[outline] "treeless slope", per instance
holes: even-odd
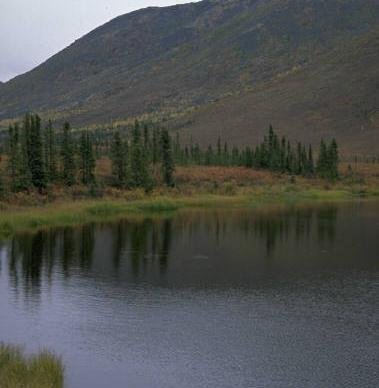
[[[202,143],[215,142],[219,135],[237,145],[254,144],[259,142],[267,132],[267,127],[271,123],[279,133],[285,134],[294,140],[306,141],[318,145],[321,137],[328,138],[337,137],[344,154],[374,155],[379,153],[379,117],[378,100],[379,28],[378,30],[336,49],[317,59],[313,63],[303,67],[298,67],[255,89],[231,96],[201,107],[179,119],[170,121],[170,125],[181,130],[186,136]]]

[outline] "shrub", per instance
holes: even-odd
[[[232,181],[233,182],[227,182],[223,184],[220,191],[221,191],[221,194],[229,196],[233,196],[237,194],[237,187],[236,183]]]

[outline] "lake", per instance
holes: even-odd
[[[41,231],[33,234],[20,234],[0,244],[0,341],[23,345],[30,353],[45,347],[62,356],[66,369],[66,381],[69,388],[106,387],[375,387],[378,377],[379,202],[363,201],[337,204],[333,203],[248,209],[190,210],[162,216],[152,215],[140,220],[128,220]]]

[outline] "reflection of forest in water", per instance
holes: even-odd
[[[42,276],[50,280],[56,267],[64,277],[69,278],[73,272],[85,275],[92,269],[95,252],[99,248],[96,242],[104,238],[104,231],[108,237],[108,247],[105,252],[106,265],[116,272],[126,270],[122,265],[127,260],[129,273],[135,277],[150,264],[149,268],[155,268],[159,276],[163,276],[169,267],[171,247],[174,243],[179,247],[184,242],[195,244],[198,236],[205,236],[207,245],[215,245],[242,236],[249,241],[253,239],[258,240],[264,247],[267,258],[271,255],[278,242],[285,243],[289,240],[297,242],[316,237],[318,242],[334,242],[338,207],[333,205],[319,207],[312,207],[264,213],[245,210],[226,212],[218,211],[190,212],[180,213],[171,218],[155,219],[147,218],[140,222],[124,220],[108,224],[91,224],[78,227],[43,230],[33,234],[21,234],[13,238],[8,247],[10,281],[14,289],[22,288],[25,293],[39,293]]]

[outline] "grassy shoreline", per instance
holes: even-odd
[[[20,347],[0,344],[0,386],[3,388],[19,388],[23,387],[34,388],[49,388],[53,387],[58,388],[63,388],[64,372],[64,368],[60,359],[48,352],[44,351],[32,356],[26,356]]]
[[[174,212],[182,209],[199,208],[236,208],[246,207],[257,208],[271,204],[293,204],[305,202],[309,203],[327,201],[346,201],[360,199],[379,198],[378,191],[374,190],[358,194],[342,188],[335,189],[303,188],[295,184],[291,186],[272,186],[253,188],[228,195],[224,194],[212,194],[202,193],[189,195],[179,194],[175,192],[155,193],[134,198],[126,197],[118,198],[110,197],[99,199],[66,200],[38,206],[17,206],[9,205],[0,212],[0,238],[6,238],[16,233],[54,227],[63,227],[103,221],[126,217],[135,218],[161,213]]]

